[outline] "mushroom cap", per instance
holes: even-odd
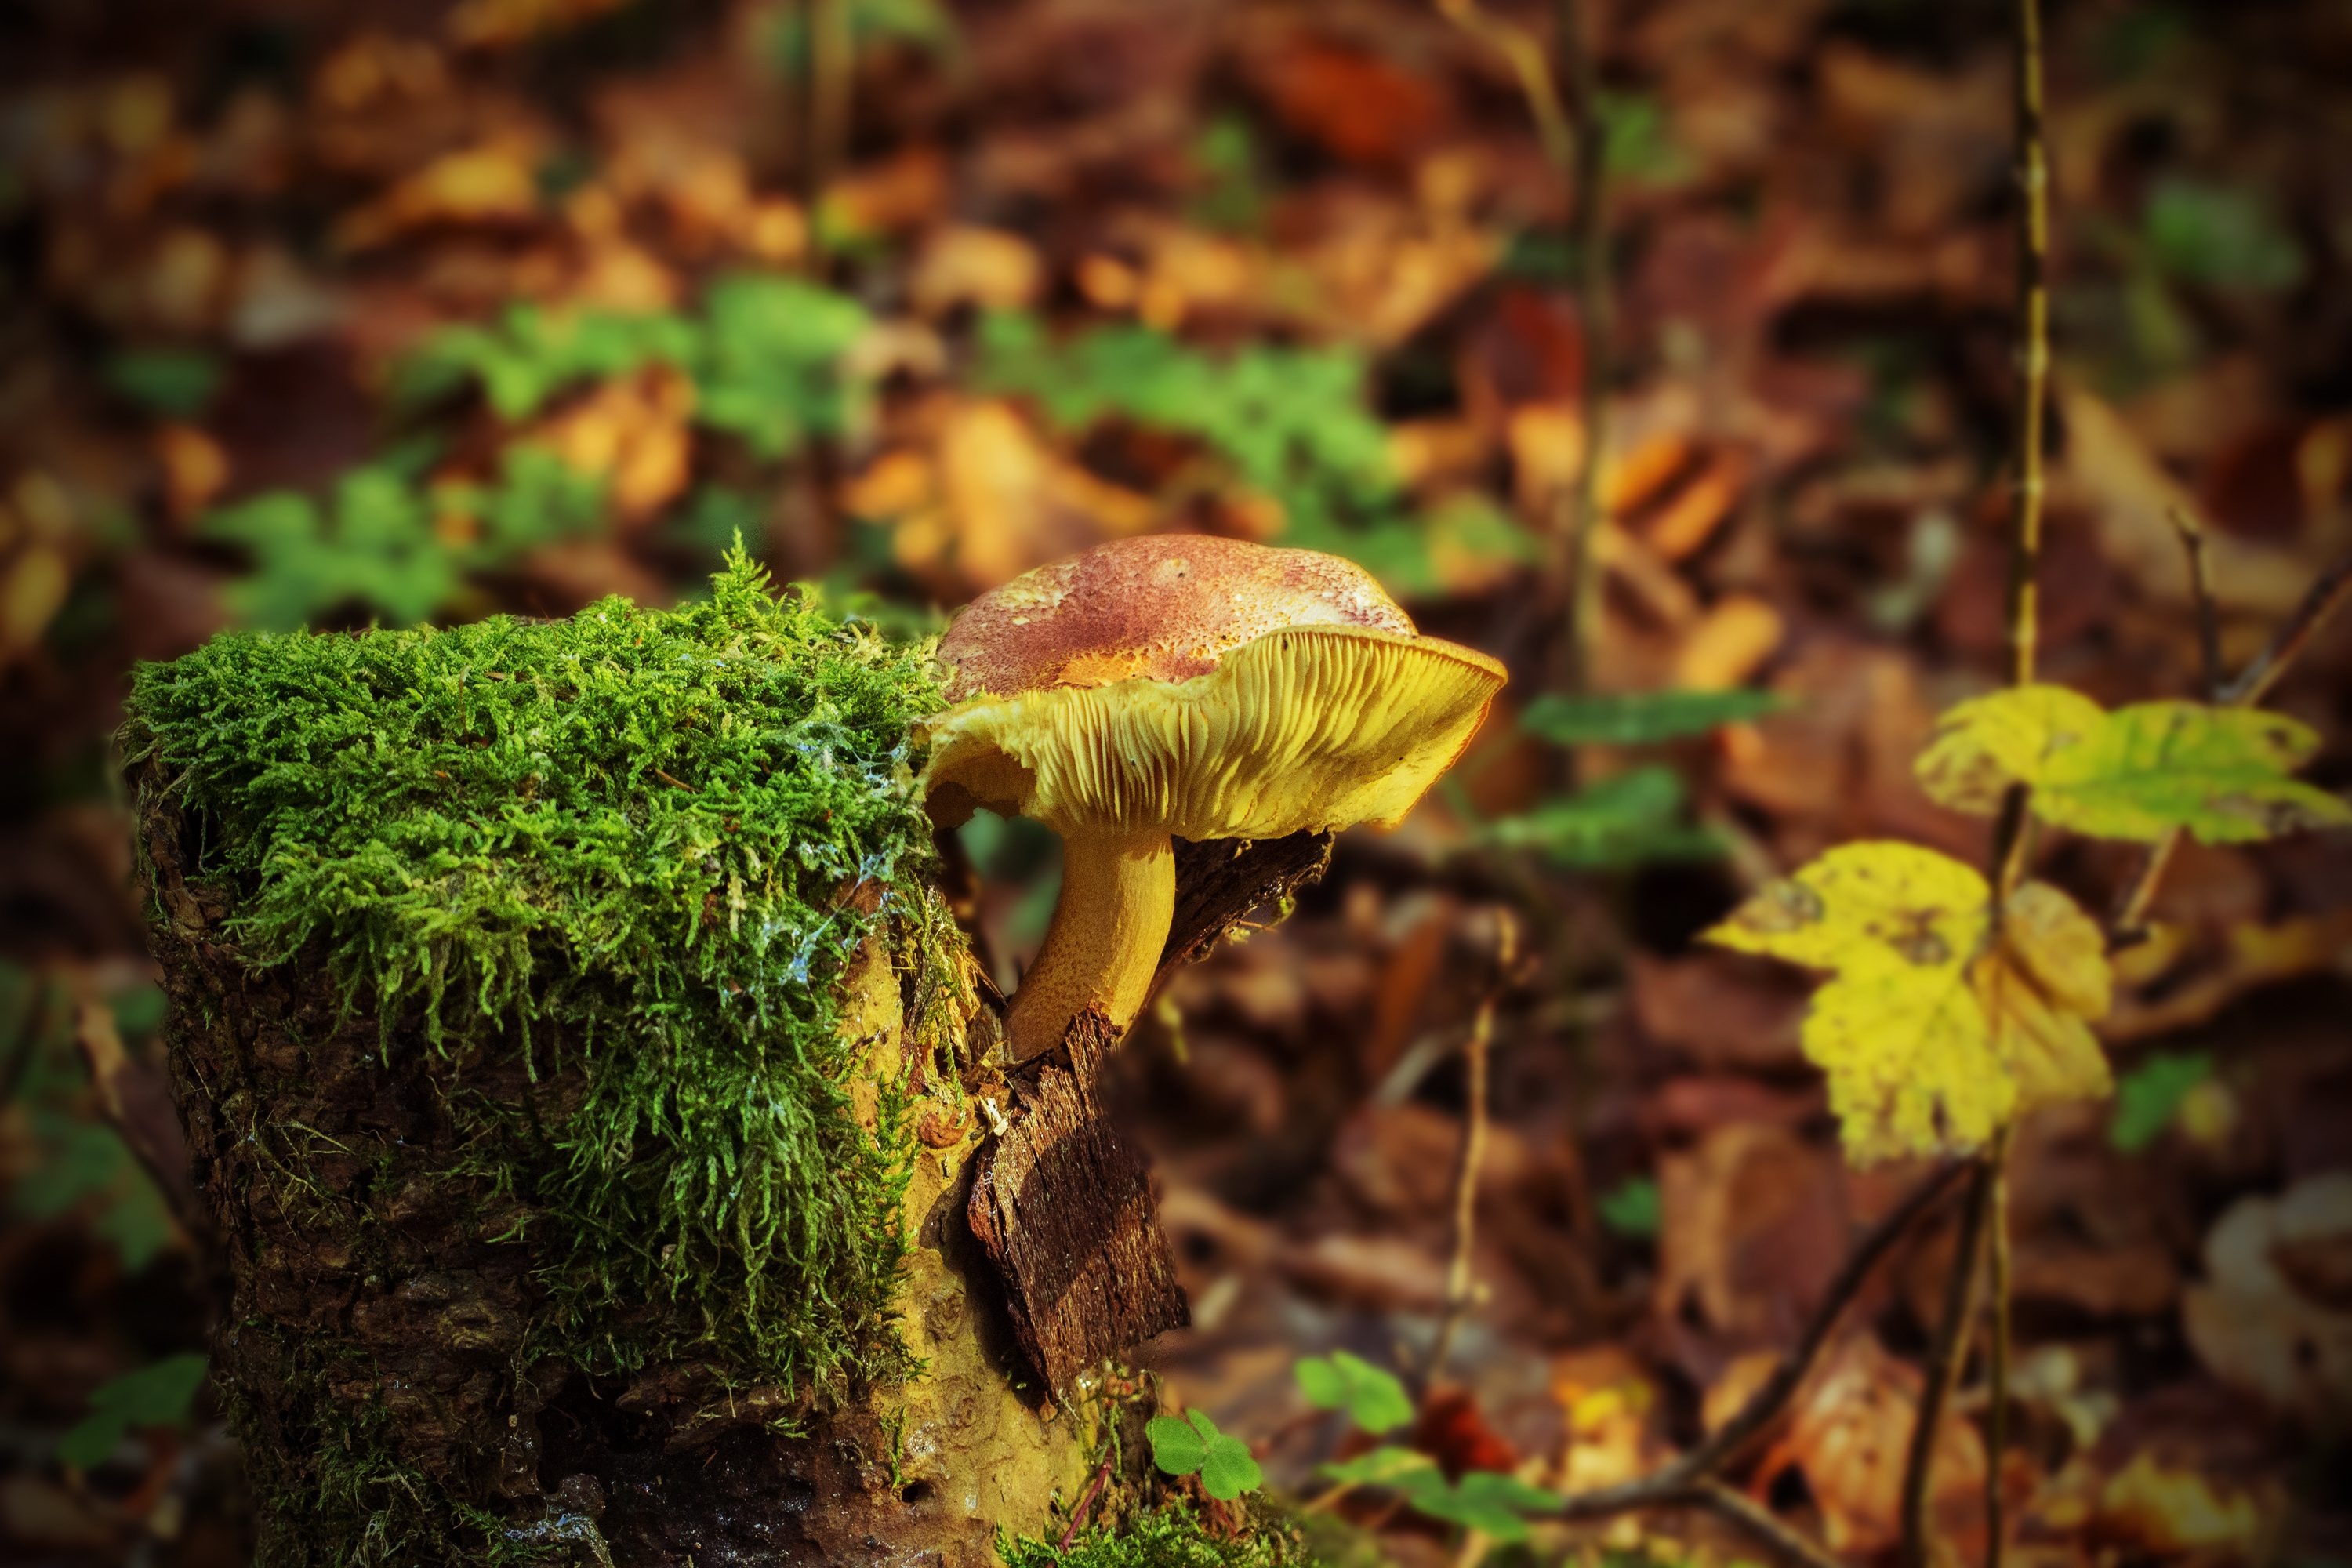
[[[974,599],[942,637],[939,657],[952,671],[946,693],[951,703],[982,692],[1006,696],[1046,687],[1094,687],[1140,675],[1174,682],[1209,672],[1226,652],[1274,630],[1317,625],[1355,626],[1412,636],[1414,625],[1370,574],[1349,561],[1313,551],[1271,548],[1214,536],[1162,535],[1120,539],[1031,571]]]
[[[1411,621],[1360,568],[1335,557],[1217,539],[1164,537],[1119,541],[1034,572],[978,599],[943,638],[941,658],[955,668],[949,693],[963,700],[929,723],[932,754],[924,780],[937,817],[952,823],[978,806],[1028,816],[1057,828],[1158,829],[1189,838],[1264,838],[1365,823],[1394,826],[1467,745],[1506,676],[1487,655],[1414,632]]]

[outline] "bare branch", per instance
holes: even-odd
[[[2259,702],[2280,679],[2311,638],[2352,590],[2352,553],[2347,553],[2316,578],[2297,608],[2274,635],[2270,644],[2221,696],[2225,704],[2251,706]]]
[[[1926,1516],[1929,1477],[1942,1414],[1958,1377],[1978,1302],[1979,1269],[1990,1184],[1989,1162],[1980,1158],[1969,1163],[1971,1174],[1943,1312],[1937,1327],[1911,1437],[1902,1490],[1902,1568],[1926,1568],[1932,1555]]]
[[[2210,590],[2207,540],[2201,525],[2181,507],[2168,507],[2167,516],[2181,541],[2186,555],[2200,645],[2203,687],[2208,701],[2221,701],[2227,680],[2220,647],[2217,608]]]

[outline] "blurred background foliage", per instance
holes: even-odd
[[[1985,0],[1627,0],[1586,6],[1601,68],[1614,367],[1601,471],[1607,598],[1588,691],[1559,690],[1559,521],[1589,446],[1568,189],[1512,64],[1483,36],[1412,0],[28,0],[0,14],[0,1542],[47,1561],[237,1562],[244,1545],[233,1449],[185,1358],[202,1352],[214,1298],[175,1159],[111,736],[129,669],[231,626],[329,631],[693,596],[732,539],[839,608],[911,638],[981,589],[1108,537],[1188,529],[1346,553],[1377,573],[1426,628],[1503,657],[1514,683],[1454,777],[1397,836],[1353,838],[1293,917],[1179,978],[1122,1069],[1200,1325],[1154,1364],[1293,1485],[1321,1458],[1279,1363],[1343,1344],[1378,1360],[1435,1331],[1481,911],[1516,910],[1530,935],[1496,1022],[1496,1122],[1460,1405],[1412,1438],[1451,1466],[1541,1468],[1544,1485],[1601,1485],[1685,1444],[1787,1338],[1893,1177],[1843,1171],[1782,978],[1690,941],[1759,882],[1847,837],[1905,837],[1976,858],[1981,826],[1935,810],[1907,772],[1936,710],[1997,680],[2010,342],[2008,7]],[[2352,1047],[2344,1038],[2352,849],[2337,838],[2184,855],[2105,1029],[2120,1087],[2113,1114],[2034,1123],[2018,1154],[2024,1529],[2053,1562],[2340,1558],[2352,1529],[2312,1468],[2352,1419],[2331,1173],[2352,1163]],[[2049,5],[2058,359],[2044,637],[2051,674],[2110,703],[2195,691],[2200,661],[2169,508],[2208,520],[2224,650],[2246,656],[2352,536],[2351,20],[2328,0],[2243,6],[2057,0]],[[1888,1539],[1884,1479],[1850,1457],[1905,1420],[1952,1240],[1932,1230],[1906,1256],[1757,1484],[1858,1562]],[[1014,984],[1054,904],[1059,846],[1032,825],[982,816],[961,831],[961,912],[1001,985]],[[2352,640],[2319,639],[2276,700],[2326,738],[2314,779],[2345,787]],[[1662,1563],[1728,1550],[1697,1525],[1664,1521],[1575,1548]],[[2096,908],[2130,868],[2074,844],[2042,870]],[[1549,48],[1553,6],[1491,0],[1483,12]],[[1381,1537],[1398,1562],[1440,1550],[1408,1526]]]

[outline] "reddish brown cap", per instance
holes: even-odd
[[[1118,540],[1029,573],[977,598],[960,614],[941,641],[940,658],[952,669],[946,694],[955,702],[985,691],[1001,696],[1053,687],[1093,688],[1137,676],[1177,683],[1207,673],[1230,651],[1272,631],[1314,626],[1356,626],[1413,636],[1413,623],[1368,574],[1349,561],[1312,551],[1273,548],[1204,535],[1160,535]]]

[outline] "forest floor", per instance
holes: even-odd
[[[1301,1398],[1293,1363],[1335,1348],[1413,1367],[1445,1316],[1468,1024],[1493,982],[1476,935],[1509,909],[1528,954],[1498,992],[1468,1310],[1413,1433],[1442,1461],[1577,1489],[1634,1477],[1695,1443],[1790,1349],[1853,1242],[1926,1169],[1850,1165],[1799,1034],[1804,976],[1695,941],[1754,888],[1852,838],[1906,838],[1982,863],[1990,825],[1932,805],[1911,768],[1941,709],[2000,684],[2014,345],[2010,6],[1852,0],[1624,0],[1594,7],[1612,281],[1597,690],[1764,689],[1774,711],[1663,747],[1585,747],[1575,832],[1526,830],[1565,798],[1565,755],[1517,721],[1558,670],[1556,532],[1590,426],[1564,163],[1518,68],[1550,58],[1551,6],[1364,0],[848,0],[845,43],[793,0],[38,1],[0,16],[0,1546],[13,1562],[226,1567],[247,1549],[234,1445],[173,1358],[202,1352],[214,1294],[168,1171],[175,1142],[110,738],[132,663],[182,654],[215,630],[568,613],[607,593],[670,603],[706,579],[730,539],[895,631],[919,635],[978,590],[1106,537],[1184,529],[1349,552],[1382,574],[1424,629],[1503,658],[1514,680],[1453,781],[1393,836],[1351,835],[1291,916],[1184,973],[1116,1062],[1117,1098],[1151,1151],[1195,1323],[1139,1352],[1176,1396],[1259,1447],[1276,1485],[1307,1492],[1341,1435]],[[2032,1116],[2012,1153],[2016,1439],[2000,1466],[2016,1563],[2352,1561],[2352,834],[2179,853],[2101,1026],[2117,1095]],[[2248,6],[2071,0],[2048,6],[2053,443],[2042,600],[2044,674],[2108,703],[2200,695],[2206,675],[2174,508],[2204,520],[2221,661],[2242,665],[2352,541],[2352,18],[2320,0]],[[1944,1209],[1896,1247],[1740,1486],[1851,1562],[1892,1560],[1900,1467],[1957,1239]],[[968,829],[982,956],[1009,985],[1038,942],[1058,875],[1049,835]],[[2313,783],[2352,784],[2352,616],[2323,627],[2269,700],[2319,733]],[[1936,1508],[1969,1563],[1982,1556],[1983,1373],[1973,1363],[1954,1399]],[[1753,1560],[1758,1550],[1710,1522],[1664,1512],[1578,1526],[1546,1550]],[[2052,835],[2037,872],[2105,911],[2137,870],[2121,847]],[[1396,1563],[1439,1564],[1455,1547],[1435,1521],[1350,1501]]]

